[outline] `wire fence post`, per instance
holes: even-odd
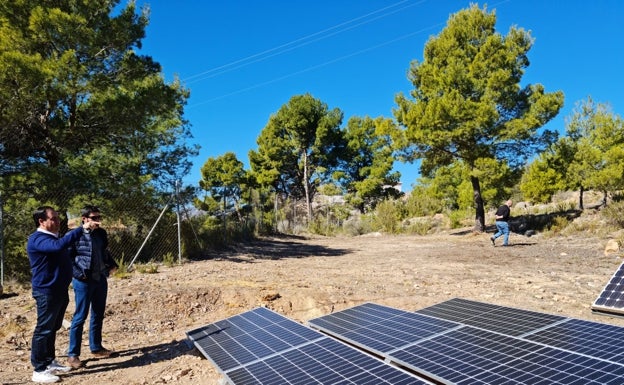
[[[157,225],[164,214],[168,208],[170,203],[171,203],[171,199],[173,199],[173,194],[161,212],[159,216],[150,230],[150,231],[145,238],[142,244],[138,250],[136,254],[128,266],[128,269],[130,269],[137,258],[140,254],[143,248],[147,242]]]
[[[181,253],[182,255],[181,234],[181,229],[180,206],[180,201],[179,197],[180,189],[180,184],[178,180],[176,180],[175,184],[176,206],[177,229],[178,243],[178,263],[181,264],[182,262],[182,258]]]
[[[4,237],[3,216],[3,208],[2,191],[0,191],[0,296],[3,292],[4,282]]]

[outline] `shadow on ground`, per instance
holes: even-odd
[[[266,259],[277,260],[287,258],[303,258],[311,256],[334,257],[344,255],[352,251],[348,249],[341,249],[331,248],[319,245],[312,245],[299,242],[297,240],[305,238],[294,236],[282,236],[278,238],[263,238],[236,244],[221,250],[212,251],[198,259],[225,259],[235,262],[250,262],[250,259]]]
[[[531,214],[516,216],[510,219],[509,224],[511,232],[529,237],[535,234],[536,232],[548,230],[562,218],[571,221],[580,216],[583,210],[568,210],[566,211],[535,215]],[[454,232],[450,235],[466,235],[474,232],[474,229],[465,229]],[[494,224],[486,225],[485,230],[486,233],[495,233],[497,230]]]
[[[86,367],[71,372],[63,377],[80,377],[96,373],[105,372],[121,369],[146,366],[156,362],[167,361],[183,355],[198,355],[197,350],[189,344],[187,340],[182,340],[140,348],[117,351],[114,358],[91,358],[82,360]]]

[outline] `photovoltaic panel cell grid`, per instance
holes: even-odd
[[[531,342],[515,337],[507,336],[481,329],[466,326],[436,337],[413,344],[388,354],[391,360],[448,384],[621,384],[624,373],[624,367],[594,358]]]
[[[231,384],[269,384],[273,385],[290,384],[394,384],[409,385],[431,384],[376,358],[357,350],[265,308],[258,308],[187,332],[187,336],[202,353],[215,364]]]
[[[436,333],[425,335],[417,333],[410,338],[403,336],[404,345],[398,346],[392,333],[387,333],[391,342],[386,342],[385,337],[373,333],[382,325],[387,325],[388,321],[380,318],[382,305],[366,304],[312,320],[308,324],[329,334],[374,352],[381,345],[394,346],[395,350],[386,350],[383,355],[386,360],[447,384],[621,384],[624,366],[619,363],[621,349],[616,341],[624,329],[616,327],[535,312],[458,299],[454,299],[413,313],[404,312],[406,318],[400,318],[400,312],[393,308],[387,311],[393,321],[400,319],[409,320],[408,314],[432,318],[432,322],[452,320],[451,327],[441,328]],[[609,336],[594,338],[591,333],[605,333]],[[396,332],[408,330],[404,326],[398,325]],[[370,318],[367,314],[368,309],[375,309]],[[379,340],[369,343],[372,334]],[[513,330],[514,319],[519,329]],[[478,326],[474,327],[463,322],[471,322]]]
[[[512,336],[518,336],[536,342],[620,364],[624,364],[624,348],[621,343],[624,339],[624,328],[616,326],[547,314],[543,313],[455,298],[415,312],[451,320],[458,320],[463,323]],[[462,317],[462,308],[467,309]],[[513,330],[514,325],[518,327],[518,331]]]
[[[592,311],[598,313],[604,313],[619,316],[624,316],[624,262],[618,268],[612,277],[593,304],[592,307]]]
[[[339,335],[341,339],[354,344],[379,355],[384,355],[388,352],[405,345],[417,338],[425,338],[459,326],[458,323],[433,318],[371,303],[366,303],[361,305],[309,321],[310,325],[316,329],[327,332],[332,335]]]
[[[427,315],[458,322],[468,325],[478,327],[508,335],[515,336],[519,336],[534,330],[567,319],[565,317],[495,305],[458,298],[455,298],[420,310],[415,313]]]

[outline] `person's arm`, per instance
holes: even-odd
[[[82,226],[72,230],[59,239],[52,236],[34,236],[28,246],[31,250],[46,253],[54,253],[69,247],[73,243],[80,238],[83,231]]]

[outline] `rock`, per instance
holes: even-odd
[[[611,254],[611,253],[615,253],[619,251],[619,244],[617,240],[611,239],[607,242],[604,252],[604,254],[605,256]]]

